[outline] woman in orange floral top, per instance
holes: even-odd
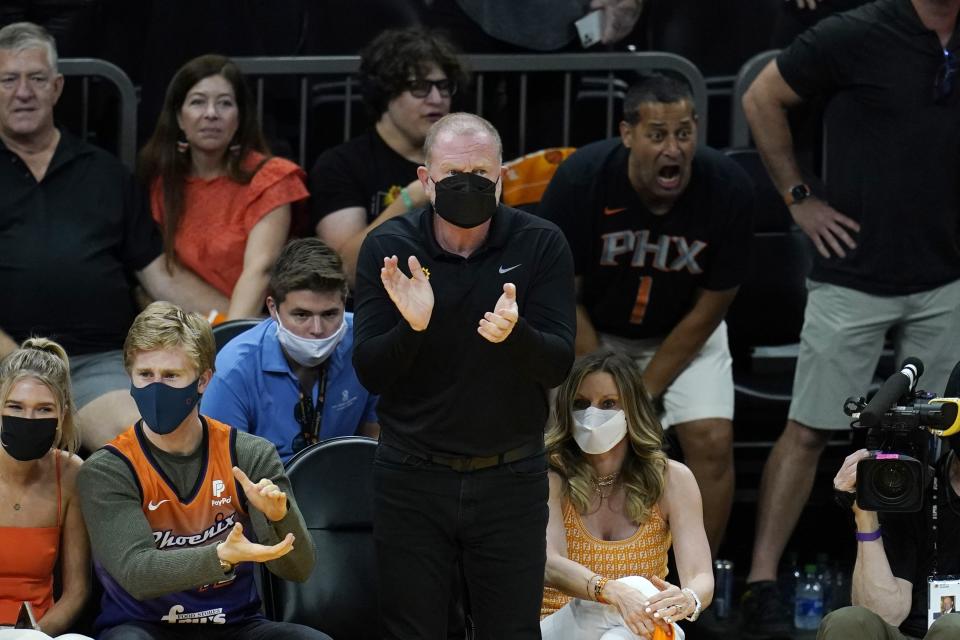
[[[680,637],[676,621],[695,618],[711,601],[714,588],[710,552],[703,524],[700,492],[689,468],[667,458],[663,451],[663,431],[644,388],[640,369],[631,358],[609,352],[596,352],[578,361],[556,396],[554,421],[546,433],[550,488],[542,630],[544,640],[582,640]],[[681,586],[666,583],[667,553],[673,544]]]
[[[305,173],[295,164],[282,158],[270,157],[256,117],[249,88],[236,65],[224,56],[206,55],[190,60],[176,73],[167,90],[164,106],[152,137],[141,153],[140,175],[149,186],[152,216],[162,226],[168,265],[177,260],[229,298],[228,318],[260,316],[270,271],[290,232],[291,206],[309,196],[304,184]]]

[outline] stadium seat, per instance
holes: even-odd
[[[771,409],[785,413],[791,397],[792,381],[806,297],[805,279],[812,261],[812,248],[804,233],[795,227],[786,205],[771,181],[755,149],[730,150],[726,154],[746,171],[754,183],[756,205],[751,269],[727,315],[730,345],[734,360],[734,378],[736,394],[736,413],[739,418],[752,414],[769,417]]]
[[[305,449],[291,459],[287,466],[287,473],[294,494],[316,548],[316,568],[308,580],[302,584],[281,580],[266,571],[263,577],[263,589],[266,612],[270,619],[304,624],[321,630],[333,637],[365,640],[379,638],[375,553],[372,529],[373,496],[372,465],[377,442],[366,437],[346,436],[321,442]]]
[[[230,320],[214,325],[212,329],[216,346],[217,353],[233,338],[260,323],[263,319],[252,318],[247,319],[240,319]]]

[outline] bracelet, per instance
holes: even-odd
[[[595,600],[600,603],[605,604],[609,604],[609,602],[603,597],[602,593],[603,589],[608,581],[608,578],[600,576],[594,586],[594,592]]]
[[[409,193],[405,187],[400,189],[400,196],[408,211],[415,207],[413,201]]]
[[[877,540],[881,537],[883,531],[879,528],[873,532],[863,533],[858,531],[855,535],[857,542],[869,542]]]
[[[693,612],[684,618],[685,619],[692,622],[697,620],[700,615],[702,609],[702,605],[700,599],[694,590],[688,587],[684,587],[681,591],[681,593],[685,593],[693,598],[695,603],[695,607]]]

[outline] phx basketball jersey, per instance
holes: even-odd
[[[251,531],[244,506],[241,502],[242,490],[233,478],[232,467],[236,465],[235,446],[236,430],[213,419],[202,417],[205,447],[198,481],[188,496],[181,498],[156,461],[145,438],[140,422],[107,444],[106,449],[125,461],[140,486],[143,513],[151,527],[156,548],[164,552],[217,544],[225,539],[235,523],[242,522],[246,533]],[[252,562],[236,565],[234,574],[219,582],[143,601],[137,600],[122,588],[99,563],[95,563],[96,572],[104,587],[102,611],[96,622],[97,631],[131,621],[175,624],[188,623],[229,624],[259,616],[260,603],[253,577]]]

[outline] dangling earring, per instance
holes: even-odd
[[[239,154],[239,153],[241,149],[241,144],[237,142],[235,142],[228,147],[228,151],[232,154],[235,155]]]
[[[182,132],[180,137],[176,143],[176,148],[178,153],[185,154],[189,150],[190,146],[183,133]]]

